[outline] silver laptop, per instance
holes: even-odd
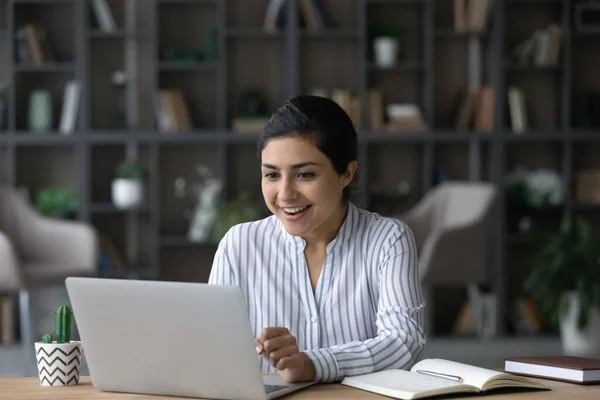
[[[66,279],[66,285],[89,371],[94,388],[102,391],[224,399],[272,399],[303,388],[315,382],[288,384],[277,375],[262,377],[243,294],[237,286],[218,286],[205,284],[70,277]]]

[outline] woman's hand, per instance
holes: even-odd
[[[296,337],[291,334],[287,328],[283,327],[269,327],[263,329],[260,336],[256,341],[257,346],[256,349],[258,354],[263,356],[268,359],[271,365],[276,368],[278,373],[285,381],[290,382],[306,381],[313,380],[315,375],[315,371],[313,363],[304,353],[300,352],[297,343]]]

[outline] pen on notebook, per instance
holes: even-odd
[[[461,383],[463,382],[463,379],[459,376],[452,375],[435,372],[431,371],[423,370],[418,370],[415,372],[419,373],[443,378],[448,379],[454,380]]]

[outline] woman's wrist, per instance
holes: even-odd
[[[315,367],[312,361],[304,352],[300,352],[301,355],[303,359],[303,380],[307,381],[311,381],[315,379],[316,371]]]

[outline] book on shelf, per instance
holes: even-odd
[[[93,0],[92,5],[93,10],[99,29],[104,32],[114,32],[117,28],[117,26],[114,17],[106,0]]]
[[[538,66],[556,66],[559,60],[563,31],[562,25],[554,24],[550,24],[547,28],[535,30],[531,35],[517,45],[511,53],[512,62],[519,66],[525,66],[529,65]]]
[[[523,89],[512,85],[508,90],[508,102],[511,126],[514,133],[521,134],[528,130],[528,124],[526,107],[525,102],[525,95]]]
[[[519,357],[507,358],[505,361],[505,371],[522,376],[536,377],[580,384],[596,384],[600,383],[600,359],[587,358],[571,356],[558,355],[555,356]]]
[[[182,90],[178,89],[161,89],[156,96],[155,103],[158,125],[159,130],[163,132],[173,132],[188,131],[192,130],[192,123],[189,110]]]
[[[63,100],[63,104],[59,129],[60,134],[65,135],[69,135],[73,133],[76,125],[80,100],[80,83],[76,80],[69,80],[65,85]]]
[[[456,32],[473,31],[482,31],[487,29],[491,15],[493,10],[494,0],[454,0],[454,28]]]
[[[415,364],[410,370],[392,369],[361,375],[347,377],[340,383],[344,385],[394,398],[406,400],[461,393],[469,393],[486,394],[490,391],[502,388],[515,388],[549,390],[547,386],[529,378],[443,359],[425,359]]]

